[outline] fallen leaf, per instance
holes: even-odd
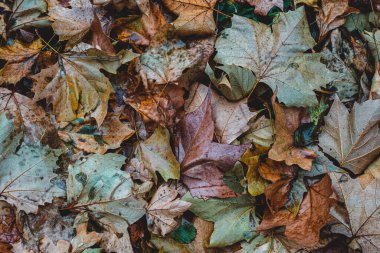
[[[331,108],[329,113],[325,118],[325,126],[322,127],[322,132],[319,136],[319,146],[328,154],[338,161],[341,167],[344,167],[356,174],[362,173],[367,167],[380,153],[380,138],[378,135],[378,124],[380,121],[380,100],[369,100],[361,104],[355,104],[351,112],[336,98]]]
[[[242,240],[248,241],[256,236],[255,228],[257,223],[255,221],[254,204],[251,198],[246,195],[241,197],[224,199],[212,199],[204,200],[193,197],[188,193],[181,199],[183,200],[192,203],[189,210],[203,219],[214,222],[214,230],[210,239],[210,247],[221,247],[229,245]]]
[[[94,154],[77,161],[74,165],[70,165],[68,169],[69,174],[66,182],[67,188],[67,199],[69,204],[68,209],[80,209],[84,207],[89,210],[95,213],[101,213],[105,215],[115,216],[124,218],[130,224],[134,223],[144,215],[146,202],[144,200],[136,198],[134,194],[137,186],[133,182],[129,174],[119,169],[125,163],[125,157],[117,154],[110,153],[103,155]]]
[[[57,167],[56,163],[62,151],[57,149],[51,149],[47,147],[39,145],[28,145],[24,143],[20,145],[20,138],[12,130],[13,121],[6,118],[4,113],[0,113],[0,125],[7,126],[2,128],[1,136],[10,136],[11,134],[15,137],[7,141],[2,141],[1,150],[5,151],[0,157],[0,196],[9,203],[16,206],[17,210],[22,210],[28,213],[34,213],[38,210],[38,205],[42,205],[47,202],[51,202],[54,197],[61,197],[65,196],[65,192],[61,187],[59,177],[53,172]]]
[[[169,233],[175,229],[178,223],[175,219],[180,216],[190,207],[191,203],[181,200],[178,198],[178,193],[176,189],[167,184],[162,184],[158,189],[153,196],[147,208],[147,213],[148,225],[150,225],[153,233],[158,234],[164,236]]]
[[[321,181],[311,186],[309,191],[302,203],[301,209],[295,218],[292,213],[286,210],[282,210],[274,214],[272,214],[267,210],[264,215],[263,219],[257,231],[261,231],[273,228],[279,226],[286,226],[285,235],[288,239],[304,247],[312,247],[319,243],[319,239],[320,229],[328,223],[330,208],[334,202],[330,197],[333,192],[331,188],[331,179],[326,174]]]
[[[41,40],[37,40],[33,42],[28,45],[16,40],[13,44],[0,47],[0,59],[8,61],[0,71],[0,85],[5,84],[15,84],[23,78],[31,73],[31,69],[35,62],[43,46]]]
[[[316,17],[316,21],[319,28],[320,29],[319,40],[321,40],[331,31],[343,25],[346,21],[346,16],[352,13],[357,13],[360,11],[357,9],[349,6],[349,0],[330,1],[332,0],[321,0],[322,7],[319,11],[318,15]]]
[[[13,207],[5,201],[0,200],[0,221],[1,219],[0,228],[0,242],[7,243],[14,243],[20,240],[20,232],[17,227],[15,211]]]
[[[245,151],[247,145],[237,146],[212,142],[214,131],[214,123],[212,119],[211,92],[209,92],[204,100],[197,110],[187,114],[179,123],[181,143],[185,154],[181,160],[181,173],[183,182],[189,189],[192,195],[205,198],[210,197],[214,197],[225,198],[235,196],[235,193],[224,184],[223,179],[223,173],[231,169],[233,165]],[[229,153],[229,156],[224,155]]]
[[[378,252],[380,249],[380,236],[378,232],[380,228],[378,220],[380,208],[379,179],[373,179],[371,183],[364,188],[363,189],[360,183],[360,179],[362,176],[356,179],[349,178],[350,176],[337,173],[331,173],[334,191],[342,202],[345,203],[349,217],[348,224],[344,224],[350,233],[351,240],[355,240],[360,245],[363,252]]]
[[[275,236],[265,236],[259,235],[250,242],[249,243],[245,242],[241,242],[242,249],[242,253],[259,253],[263,252],[268,253],[288,253],[289,251],[287,247]]]
[[[109,37],[103,30],[102,25],[97,15],[94,15],[94,19],[91,26],[92,36],[91,42],[92,42],[93,47],[103,51],[111,55],[115,55],[115,51]]]
[[[177,34],[182,36],[201,35],[210,35],[215,33],[216,25],[213,16],[214,5],[216,4],[216,0],[164,0],[163,2],[166,7],[172,12],[178,16],[177,18],[173,23],[176,29]]]
[[[296,147],[294,141],[294,136],[296,129],[298,129],[306,115],[305,109],[296,108],[292,107],[286,107],[275,101],[276,92],[272,99],[272,103],[274,110],[276,118],[275,119],[275,125],[276,139],[273,145],[268,154],[270,159],[277,161],[285,161],[286,165],[291,165],[295,164],[306,170],[311,170],[312,162],[316,155],[313,150],[306,148]]]
[[[278,7],[281,10],[283,10],[284,5],[283,0],[274,0],[276,1],[268,0],[243,0],[246,2],[250,5],[253,6],[255,6],[254,12],[257,14],[261,15],[266,16],[270,10],[274,7]]]
[[[158,123],[163,127],[167,126],[168,127],[174,127],[174,121],[176,110],[174,109],[170,99],[166,94],[161,92],[162,93],[157,93],[150,95],[142,96],[138,96],[130,98],[125,99],[125,102],[131,106],[137,111],[145,118],[147,118],[146,122],[147,121],[151,120]]]
[[[59,131],[59,136],[62,140],[66,142],[70,142],[76,147],[87,152],[94,153],[103,154],[107,152],[107,150],[119,148],[122,142],[130,137],[136,132],[131,129],[129,124],[121,122],[118,115],[113,115],[108,117],[99,128],[96,134],[91,134],[83,133],[87,126],[83,126],[78,132],[66,131]]]
[[[316,105],[317,101],[314,91],[319,89],[336,78],[336,74],[328,70],[324,64],[320,63],[321,54],[316,53],[312,54],[303,54],[303,52],[313,47],[315,43],[309,32],[306,16],[303,8],[299,8],[294,11],[290,11],[286,13],[280,13],[276,23],[270,26],[235,15],[232,19],[232,26],[222,31],[216,42],[216,46],[217,53],[214,59],[217,63],[225,65],[235,65],[252,70],[256,77],[256,83],[263,82],[269,85],[273,90],[278,89],[278,98],[280,102],[284,102],[288,106],[307,106]],[[324,76],[319,74],[324,72]]]
[[[70,8],[66,8],[60,5],[57,5],[49,9],[49,15],[54,22],[52,25],[54,32],[58,35],[60,40],[68,40],[67,46],[71,47],[80,42],[81,40],[87,33],[89,31],[94,20],[94,10],[92,5],[89,0],[70,0]]]
[[[264,116],[262,116],[257,118],[253,121],[249,122],[250,130],[241,138],[241,142],[244,143],[252,142],[258,145],[266,147],[270,147],[273,144],[274,140],[274,123],[272,120],[268,119]]]
[[[269,185],[265,188],[265,193],[266,201],[271,212],[276,212],[280,210],[280,208],[284,207],[287,202],[288,202],[289,198],[289,193],[291,189],[291,182],[294,178],[289,178],[287,179],[283,179],[275,182]]]
[[[188,221],[184,218],[182,218],[180,223],[179,227],[178,227],[170,233],[170,237],[177,241],[178,242],[186,244],[188,244],[195,240],[197,234],[197,230],[192,223]]]
[[[371,97],[375,99],[379,99],[380,97],[380,59],[379,55],[380,49],[379,43],[380,39],[380,31],[376,29],[376,31],[372,33],[370,32],[366,32],[363,34],[366,39],[369,43],[368,45],[371,51],[376,63],[375,71],[374,75],[372,79],[371,86],[370,97]]]
[[[48,144],[52,147],[56,148],[59,146],[59,142],[57,140],[57,132],[54,126],[49,117],[43,109],[34,103],[32,99],[4,88],[0,88],[0,111],[3,112],[3,111],[17,119],[18,118],[19,127],[23,130],[23,141],[27,144],[35,144],[40,142],[43,144]]]
[[[212,117],[215,124],[215,135],[218,142],[225,144],[230,144],[238,137],[249,129],[248,122],[257,115],[257,112],[251,112],[248,107],[246,98],[235,103],[229,102],[224,98],[220,96],[215,92],[211,90],[212,94],[211,99]],[[193,112],[201,105],[210,90],[205,86],[199,83],[191,85],[189,99],[184,109],[188,112]]]
[[[180,165],[173,153],[170,144],[170,135],[169,131],[165,128],[158,126],[152,136],[148,139],[143,142],[140,142],[139,144],[141,159],[145,167],[153,174],[154,174],[157,170],[166,182],[169,179],[179,179],[180,173]]]
[[[51,241],[49,237],[43,237],[45,238],[41,239],[39,249],[42,252],[47,252],[64,253],[69,252],[70,246],[71,246],[70,242],[64,240],[60,240],[55,244]]]
[[[72,252],[74,253],[78,253],[82,252],[86,249],[98,243],[102,239],[102,235],[94,231],[90,232],[87,232],[88,223],[89,219],[87,213],[80,213],[76,218],[74,223],[74,227],[76,230],[76,236],[71,240],[72,248],[73,246]]]

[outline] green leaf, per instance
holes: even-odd
[[[191,203],[192,203],[189,210],[198,216],[205,220],[214,222],[214,230],[210,239],[210,247],[222,247],[227,246],[242,240],[249,240],[256,236],[255,228],[258,226],[258,221],[256,221],[254,204],[253,199],[246,195],[237,198],[219,199],[213,199],[213,198],[206,200],[192,197],[189,192],[181,199]]]
[[[289,106],[307,106],[316,105],[318,101],[313,90],[318,90],[336,78],[337,74],[328,70],[325,65],[320,62],[322,54],[304,54],[303,52],[313,47],[315,43],[309,32],[308,25],[304,8],[298,8],[297,10],[279,14],[274,24],[270,26],[241,17],[235,15],[232,19],[232,27],[222,31],[216,42],[216,46],[217,53],[214,59],[217,63],[224,65],[235,65],[253,70],[258,82],[263,82],[267,84],[274,90],[278,87],[278,99],[282,102]]]
[[[169,131],[165,128],[158,126],[153,134],[150,138],[139,144],[141,151],[141,158],[144,165],[149,170],[154,174],[155,170],[159,172],[165,181],[169,179],[179,179],[179,173],[180,165],[173,153],[170,144],[170,135]]]
[[[248,96],[254,86],[256,79],[255,75],[253,74],[251,70],[234,65],[226,65],[218,67],[217,68],[222,70],[226,73],[219,78],[215,77],[215,75],[213,71],[208,64],[205,71],[208,75],[213,84],[217,87],[226,98],[232,101],[236,101]]]
[[[187,245],[182,244],[170,238],[165,238],[159,237],[153,234],[150,241],[159,251],[161,253],[192,253],[194,252],[193,248],[192,248]]]
[[[289,252],[283,244],[276,237],[259,235],[250,242],[248,243],[244,242],[241,244],[242,248],[242,253],[287,253]]]
[[[170,237],[174,239],[176,241],[183,244],[188,244],[192,242],[196,237],[197,233],[197,231],[193,224],[186,220],[187,219],[182,218],[180,226],[172,232],[170,233]]]
[[[137,187],[133,182],[129,173],[120,170],[126,159],[123,155],[110,153],[103,155],[91,155],[78,160],[74,165],[70,165],[68,169],[69,173],[67,181],[67,199],[73,208],[85,207],[92,212],[118,216],[124,218],[130,224],[134,223],[145,214],[146,201],[134,197],[134,191]]]
[[[242,184],[242,183],[244,180],[244,175],[245,173],[242,165],[240,161],[239,161],[237,162],[236,162],[232,170],[228,171],[224,174],[223,180],[225,184],[235,192],[241,194],[239,193],[243,193],[245,189]]]

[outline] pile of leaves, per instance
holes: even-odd
[[[0,8],[0,252],[86,253],[217,252],[261,253],[266,252],[351,252],[380,253],[380,5],[377,1],[353,0],[154,0],[1,0]]]

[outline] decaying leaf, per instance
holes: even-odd
[[[318,244],[320,229],[327,224],[329,217],[329,212],[330,208],[334,202],[330,197],[333,192],[331,188],[331,181],[328,175],[323,177],[321,181],[311,186],[301,206],[299,213],[294,217],[290,211],[282,210],[274,214],[268,211],[265,212],[263,219],[258,229],[260,231],[279,226],[286,226],[285,235],[288,239],[304,247],[312,247]]]
[[[313,47],[315,43],[309,32],[306,16],[303,8],[299,8],[294,11],[279,14],[277,21],[272,27],[238,16],[233,16],[231,28],[223,30],[216,41],[216,47],[217,53],[214,59],[217,63],[225,65],[236,65],[252,70],[257,78],[256,82],[263,82],[269,85],[273,90],[278,89],[278,100],[289,106],[308,106],[317,104],[317,100],[313,91],[319,89],[336,78],[336,74],[328,70],[324,64],[320,63],[321,55],[316,53],[314,54],[303,54],[303,52]]]
[[[380,139],[378,125],[380,121],[380,100],[369,100],[361,104],[355,103],[351,113],[337,97],[332,105],[329,113],[325,118],[325,124],[319,137],[319,144],[323,151],[331,156],[339,162],[340,166],[347,168],[356,174],[362,173],[367,167],[380,153]]]
[[[166,182],[169,178],[173,179],[179,179],[180,169],[180,165],[173,153],[170,144],[170,136],[169,131],[165,128],[158,126],[153,134],[150,138],[139,144],[141,159],[144,165],[144,167],[151,171],[153,175],[157,170]]]
[[[214,6],[217,2],[214,0],[164,0],[163,2],[168,9],[179,17],[172,23],[175,27],[178,34],[184,36],[190,36],[195,34],[208,35],[215,33],[216,26],[213,18],[213,14]]]
[[[276,140],[273,145],[268,154],[270,159],[277,161],[284,161],[288,165],[298,164],[302,168],[306,170],[310,170],[311,168],[312,162],[316,155],[313,150],[307,149],[309,148],[296,147],[294,141],[294,134],[296,130],[301,124],[303,119],[306,115],[305,110],[303,109],[291,107],[286,107],[275,101],[275,94],[272,99],[272,102],[276,118],[275,119],[275,124]]]
[[[67,131],[59,131],[59,137],[63,140],[67,142],[71,142],[76,147],[87,152],[102,154],[104,154],[107,150],[119,148],[122,142],[130,137],[136,132],[130,128],[129,124],[121,122],[118,116],[114,115],[105,119],[105,120],[96,133],[88,134],[90,133],[81,133],[86,131],[86,125],[77,132]]]
[[[43,45],[41,40],[37,40],[28,45],[26,45],[18,41],[14,41],[12,45],[8,45],[0,48],[0,59],[8,61],[5,65],[0,71],[0,85],[6,83],[15,84],[19,81],[24,77],[30,74],[33,65],[38,56]]]
[[[334,2],[327,0],[322,0],[322,7],[319,12],[316,18],[318,26],[320,30],[319,39],[323,39],[327,34],[329,32],[343,25],[346,21],[346,16],[352,13],[357,13],[360,11],[355,8],[349,6],[349,0],[344,0],[334,1]]]
[[[181,171],[182,179],[189,189],[192,195],[205,198],[210,197],[214,197],[225,198],[235,196],[234,192],[226,186],[223,180],[223,173],[231,169],[233,165],[245,151],[247,145],[237,146],[212,142],[214,131],[214,123],[212,119],[211,92],[208,92],[202,104],[194,111],[186,115],[179,124],[180,130],[181,143],[183,147],[184,155],[181,160]],[[227,157],[225,154],[229,154]]]
[[[364,189],[360,183],[360,177],[356,179],[349,178],[350,176],[337,173],[332,173],[331,176],[332,179],[334,192],[338,195],[340,201],[344,202],[348,213],[348,224],[343,224],[350,233],[351,238],[359,243],[363,252],[367,252],[372,253],[380,251],[380,236],[379,232],[380,226],[378,221],[379,217],[380,207],[379,180],[374,178]]]
[[[84,158],[68,168],[69,174],[67,181],[67,197],[69,204],[69,208],[76,209],[85,208],[95,213],[101,213],[105,215],[118,216],[126,220],[130,224],[134,223],[145,214],[145,201],[134,196],[135,192],[134,184],[129,174],[119,169],[125,163],[125,156],[110,153],[103,155],[95,154]]]
[[[215,122],[215,134],[218,141],[224,144],[230,144],[238,137],[249,129],[248,122],[258,114],[249,110],[246,99],[241,100],[238,102],[232,103],[221,97],[216,92],[212,91],[211,104],[213,121]],[[196,83],[191,86],[189,97],[185,110],[188,112],[193,112],[200,106],[206,97],[210,89],[201,84]]]
[[[254,12],[260,15],[267,15],[270,10],[274,7],[278,7],[281,10],[283,10],[283,4],[284,6],[283,0],[274,0],[276,1],[268,0],[245,0],[245,2],[246,2],[252,6],[255,6]]]
[[[190,207],[191,203],[181,200],[178,198],[178,193],[176,189],[167,184],[162,184],[158,189],[153,196],[147,208],[147,214],[148,224],[151,224],[152,229],[153,233],[158,234],[164,236],[175,229],[178,223],[175,219],[176,218],[181,215]]]
[[[55,33],[59,36],[60,40],[69,40],[68,43],[71,46],[77,45],[90,29],[92,23],[94,19],[94,10],[92,5],[89,0],[70,0],[70,8],[66,8],[60,5],[57,5],[49,9],[49,15],[54,21],[52,27]]]
[[[76,230],[76,235],[71,241],[71,243],[73,247],[72,252],[75,253],[79,253],[88,248],[94,245],[100,241],[102,237],[103,236],[94,231],[90,232],[87,231],[88,223],[89,219],[87,213],[80,213],[76,218],[74,224],[74,226]]]

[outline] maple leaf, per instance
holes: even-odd
[[[362,176],[356,179],[349,178],[350,176],[337,173],[331,173],[330,175],[332,179],[334,192],[338,195],[340,201],[344,202],[347,209],[348,217],[348,223],[343,223],[343,224],[349,232],[352,240],[356,240],[361,246],[362,252],[378,252],[380,249],[380,244],[379,221],[378,223],[380,208],[379,179],[374,179],[364,188],[360,185],[360,180]]]
[[[166,7],[172,12],[178,16],[176,20],[172,23],[175,27],[178,34],[183,36],[200,35],[210,35],[215,33],[216,25],[213,16],[214,5],[216,4],[216,0],[164,0],[163,2]]]
[[[211,104],[213,120],[215,123],[215,135],[217,140],[221,143],[226,144],[230,144],[238,137],[249,129],[248,122],[257,115],[257,112],[251,112],[248,107],[246,98],[235,103],[229,102],[211,89],[212,95],[211,100]],[[209,88],[201,84],[197,83],[191,86],[190,93],[185,110],[189,112],[195,111],[202,103],[207,95]]]
[[[58,35],[60,40],[68,40],[68,47],[72,46],[80,42],[81,40],[86,34],[89,31],[94,20],[94,10],[92,5],[89,0],[70,0],[70,4],[71,8],[66,8],[60,5],[57,5],[49,9],[49,15],[54,21],[52,25],[54,32]]]
[[[24,143],[20,144],[21,135],[13,127],[14,121],[7,119],[4,112],[0,114],[0,124],[2,127],[1,140],[2,140],[0,149],[2,152],[0,158],[0,197],[6,199],[10,204],[14,204],[18,210],[22,210],[28,213],[37,212],[38,205],[42,205],[46,202],[51,202],[54,197],[61,197],[65,196],[65,192],[62,188],[61,182],[57,174],[53,173],[57,167],[56,163],[62,151],[57,149],[52,149],[39,145],[27,145]]]
[[[152,227],[152,232],[164,236],[175,229],[178,223],[175,220],[176,217],[180,216],[190,207],[191,203],[178,199],[178,193],[176,189],[172,186],[168,184],[162,184],[157,190],[153,196],[147,208],[147,216],[148,222]]]
[[[181,160],[181,173],[183,182],[188,186],[192,195],[205,198],[210,197],[217,197],[224,198],[234,196],[236,194],[223,183],[223,173],[231,169],[234,164],[244,152],[248,145],[237,146],[212,142],[214,131],[214,123],[212,119],[211,92],[208,92],[202,104],[194,111],[188,114],[179,122],[181,143],[183,147],[184,154]]]
[[[298,129],[301,124],[303,117],[305,117],[305,110],[303,109],[291,107],[286,107],[280,104],[275,101],[276,91],[272,98],[272,103],[276,118],[275,119],[275,123],[276,139],[273,145],[268,154],[270,159],[277,161],[284,161],[288,165],[298,164],[302,168],[306,170],[310,170],[311,168],[312,162],[316,155],[313,150],[306,148],[295,147],[294,140],[294,136],[296,129]]]
[[[8,61],[0,71],[0,85],[7,83],[15,84],[31,72],[31,69],[35,62],[38,56],[43,45],[39,39],[27,45],[24,44],[19,41],[14,41],[14,43],[0,48],[0,59]]]
[[[294,11],[290,11],[286,13],[280,13],[275,24],[270,27],[262,23],[256,22],[243,17],[233,16],[231,28],[226,29],[222,31],[217,40],[215,45],[217,53],[214,59],[217,63],[225,65],[235,65],[247,68],[253,71],[256,77],[256,83],[263,82],[267,84],[274,90],[278,87],[278,98],[280,102],[284,102],[288,106],[307,106],[316,105],[317,101],[314,91],[319,89],[327,84],[337,78],[337,74],[328,70],[324,64],[320,63],[321,55],[317,53],[311,54],[303,54],[303,52],[313,47],[315,43],[309,32],[306,16],[303,8],[299,8]],[[324,76],[319,74],[324,72]]]
[[[327,224],[329,217],[329,212],[330,208],[334,202],[330,197],[333,192],[331,188],[331,181],[328,174],[321,179],[321,181],[311,186],[307,194],[302,203],[301,209],[295,218],[292,213],[286,210],[281,210],[274,214],[267,210],[266,210],[262,221],[257,231],[261,231],[280,226],[286,226],[285,235],[288,239],[304,247],[314,247],[319,241],[319,234],[322,227]]]
[[[258,226],[254,212],[255,209],[251,198],[246,195],[241,197],[224,199],[212,199],[204,200],[193,197],[188,193],[181,199],[183,200],[192,203],[189,210],[203,219],[214,222],[214,230],[210,239],[210,247],[221,247],[229,245],[242,240],[248,241],[256,236],[255,227]]]
[[[139,142],[139,157],[140,155],[145,168],[149,170],[155,176],[154,172],[158,171],[166,182],[169,178],[175,179],[179,179],[179,173],[180,165],[173,153],[170,144],[170,136],[169,131],[165,128],[158,126],[152,136],[148,139],[143,142]]]
[[[78,160],[73,166],[70,165],[68,169],[69,173],[67,181],[67,200],[70,205],[66,208],[73,209],[78,209],[85,208],[95,213],[101,213],[105,215],[116,216],[123,218],[130,224],[134,223],[145,214],[145,201],[134,196],[136,188],[129,174],[119,169],[124,164],[125,156],[110,153],[109,154],[101,155],[96,154],[86,157],[82,161]]]
[[[275,1],[269,0],[243,0],[246,2],[250,5],[253,6],[255,6],[254,12],[260,15],[266,16],[270,10],[274,7],[278,7],[281,10],[283,10],[283,6],[284,6],[283,0],[273,0]]]
[[[378,124],[380,121],[380,100],[369,100],[361,104],[355,103],[353,108],[350,113],[341,101],[337,97],[330,109],[329,113],[325,118],[325,126],[322,127],[322,132],[319,136],[319,145],[325,153],[330,155],[339,162],[340,166],[344,167],[356,174],[362,173],[367,167],[380,153],[380,138],[378,134]]]

